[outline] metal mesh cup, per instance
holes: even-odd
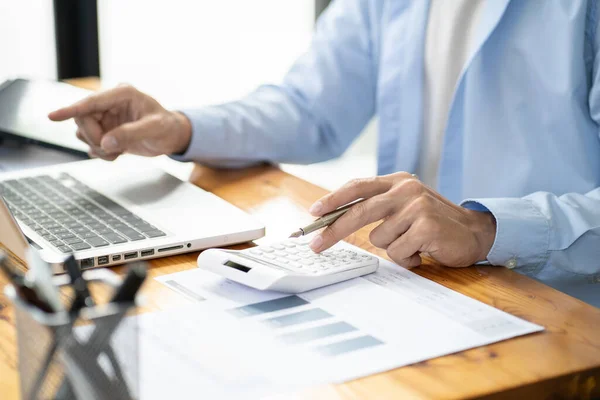
[[[14,288],[10,285],[5,288],[5,293],[15,306],[21,397],[25,399],[139,399],[138,339],[138,329],[135,318],[123,318],[133,305],[119,305],[112,303],[82,309],[75,327],[67,312],[48,314],[26,303],[16,295]],[[84,272],[85,279],[116,287],[120,281],[115,274],[107,270],[96,270]],[[70,280],[65,276],[54,277],[56,285],[66,285]]]

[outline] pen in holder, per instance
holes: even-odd
[[[132,302],[116,302],[84,308],[74,317],[67,311],[47,313],[20,298],[11,284],[5,288],[5,293],[15,306],[21,397],[25,399],[130,399],[139,398],[138,355],[138,332],[135,318],[123,318],[136,305]],[[103,270],[85,271],[84,276],[86,281],[117,288],[121,283],[121,279],[111,271]],[[70,283],[69,276],[64,275],[53,277],[53,283],[57,286],[64,286]]]

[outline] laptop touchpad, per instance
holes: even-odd
[[[158,208],[171,207],[176,196],[179,188],[185,185],[183,182],[166,173],[162,173],[161,175],[153,174],[152,179],[143,179],[139,181],[130,183],[117,192],[118,197],[138,206],[149,208]]]

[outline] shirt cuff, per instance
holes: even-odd
[[[494,243],[487,256],[487,260],[493,265],[500,265],[509,268],[520,268],[522,272],[527,274],[532,273],[545,263],[549,255],[550,221],[530,200],[517,198],[499,198],[495,199],[468,199],[462,202],[460,206],[477,211],[486,211],[492,213],[496,220],[496,235]]]
[[[192,129],[190,142],[188,147],[183,154],[178,154],[170,155],[171,158],[178,161],[196,161],[206,157],[210,153],[209,149],[215,149],[215,144],[218,148],[222,147],[215,143],[215,136],[219,136],[218,132],[223,130],[222,115],[216,109],[206,108],[207,109],[189,110],[179,110],[189,119]],[[199,137],[201,132],[204,132],[201,145]]]

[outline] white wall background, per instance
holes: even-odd
[[[249,92],[262,83],[279,81],[293,62],[308,46],[313,28],[314,0],[283,1],[279,0],[167,0],[99,0],[98,5],[102,79],[110,86],[124,82],[130,83],[155,96],[169,106],[198,106],[232,100]]]
[[[53,12],[53,2],[49,0],[0,0],[0,82],[10,77],[21,76],[33,78],[56,79],[57,75]]]

